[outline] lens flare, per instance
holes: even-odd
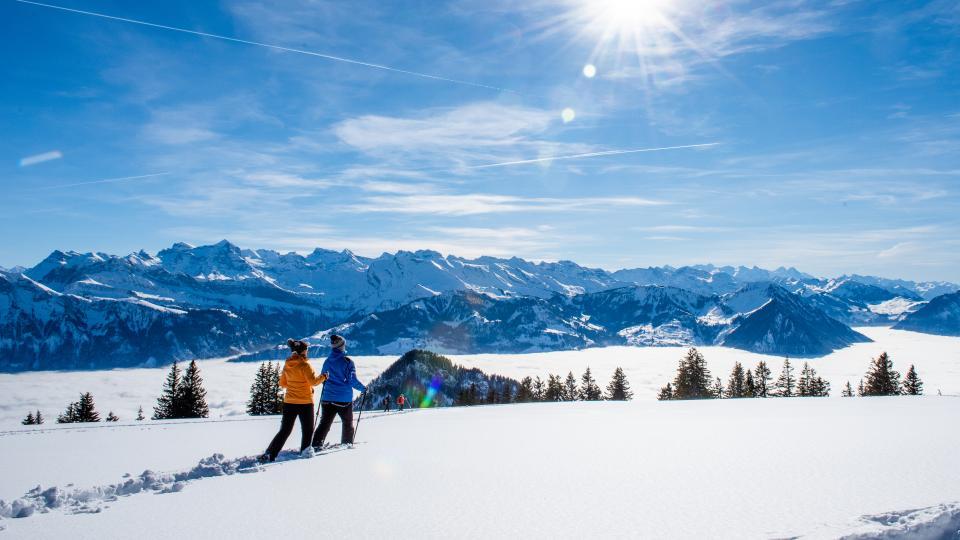
[[[430,407],[439,392],[442,383],[442,379],[439,374],[435,374],[433,377],[424,397],[421,401],[420,406],[422,408]]]
[[[564,123],[568,123],[574,120],[576,116],[574,109],[568,107],[561,110],[561,118]]]
[[[583,67],[582,72],[583,76],[587,78],[592,78],[596,75],[597,71],[596,67],[592,64],[587,64]]]

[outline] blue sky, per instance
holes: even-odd
[[[466,256],[485,254],[549,260],[566,259],[606,268],[702,263],[791,266],[816,274],[868,273],[891,277],[960,280],[960,8],[956,2],[778,1],[728,2],[588,0],[351,2],[293,0],[212,2],[57,1],[59,6],[286,48],[292,51],[198,35],[8,0],[0,0],[2,83],[0,87],[0,228],[0,266],[31,265],[55,248],[111,252],[156,251],[178,240],[198,244],[226,238],[242,246],[307,251],[318,246],[367,254],[426,248]],[[486,165],[587,153],[707,144],[711,146],[495,166]],[[414,73],[406,73],[337,60],[330,55]],[[585,65],[595,66],[595,77],[584,76]]]

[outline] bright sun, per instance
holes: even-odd
[[[596,44],[594,56],[612,52],[622,55],[632,53],[641,56],[662,55],[672,53],[671,38],[677,30],[671,19],[685,0],[569,0],[572,10],[564,17],[570,26],[578,27],[577,33],[593,38]]]
[[[583,7],[586,15],[600,28],[605,32],[614,31],[618,33],[636,32],[644,27],[661,25],[665,23],[664,12],[668,4],[668,0],[584,0]]]

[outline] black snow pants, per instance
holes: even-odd
[[[331,427],[335,417],[339,415],[342,425],[342,429],[341,444],[353,443],[354,430],[353,423],[353,413],[352,402],[339,402],[323,401],[321,404],[321,417],[319,425],[313,439],[313,446],[318,448],[322,446]]]
[[[302,434],[301,439],[301,451],[307,448],[310,444],[313,431],[313,408],[312,404],[296,404],[284,403],[282,410],[282,417],[280,429],[268,447],[267,453],[272,461],[276,458],[288,438],[292,432],[294,423],[299,416]]]

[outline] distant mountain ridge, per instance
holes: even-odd
[[[795,350],[828,351],[858,338],[828,323],[820,315],[848,325],[894,324],[923,307],[934,293],[960,290],[957,285],[939,282],[920,283],[861,276],[821,279],[791,268],[767,269],[708,265],[608,270],[584,267],[569,261],[535,263],[517,258],[483,257],[468,259],[425,250],[364,257],[349,252],[317,249],[306,255],[245,248],[223,241],[204,247],[178,243],[153,255],[143,251],[124,256],[56,250],[34,267],[0,274],[0,372],[30,369],[86,369],[171,362],[174,358],[225,355],[264,349],[286,337],[311,335],[348,324],[378,347],[388,343],[387,321],[403,312],[403,323],[421,328],[413,341],[436,335],[457,351],[470,352],[498,343],[512,350],[551,350],[608,344],[661,345],[679,343],[720,343],[773,352]],[[745,333],[764,330],[744,323],[749,314],[771,299],[788,312],[770,318],[769,324],[803,314],[820,322],[829,336],[787,325],[770,333],[765,342]],[[471,334],[454,324],[468,298],[485,306],[480,312],[512,316],[517,325],[512,332],[475,321]],[[790,307],[777,291],[803,299]]]

